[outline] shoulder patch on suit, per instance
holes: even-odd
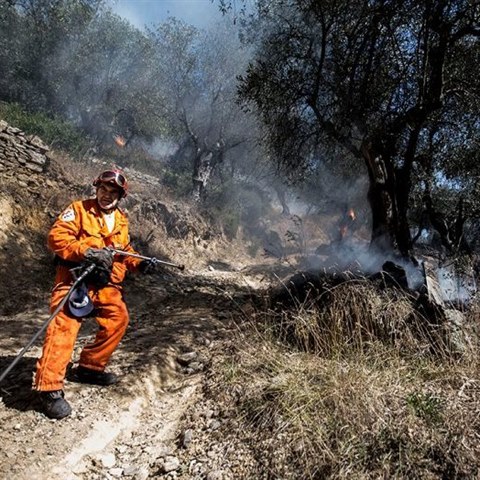
[[[61,219],[62,220],[67,222],[75,220],[75,213],[73,209],[74,208],[69,207],[62,213],[60,217]]]

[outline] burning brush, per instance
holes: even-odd
[[[121,147],[119,148],[124,148],[126,145],[127,141],[123,136],[119,135],[115,135],[114,134],[113,139],[117,146]]]
[[[353,208],[349,208],[344,214],[340,221],[338,235],[338,242],[343,241],[347,235],[351,235],[353,233],[356,219],[356,214]]]

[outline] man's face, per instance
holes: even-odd
[[[121,190],[117,187],[113,185],[105,183],[101,183],[97,188],[96,193],[97,202],[102,210],[110,210],[114,209],[117,205],[120,199],[121,195]]]

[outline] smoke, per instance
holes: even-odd
[[[213,23],[221,19],[222,15],[216,3],[209,0],[183,0],[180,2],[177,0],[165,0],[154,2],[150,0],[113,0],[111,3],[111,8],[114,13],[124,18],[137,28],[142,29],[161,23],[172,17],[177,18],[185,22],[198,28],[207,28]]]
[[[476,282],[473,273],[463,272],[458,271],[454,264],[447,264],[439,267],[437,271],[437,280],[442,293],[443,299],[445,302],[462,306],[468,305],[473,298],[477,290]]]
[[[112,12],[124,19],[134,26],[139,29],[144,29],[146,25],[150,25],[152,23],[158,23],[158,21],[152,21],[157,16],[151,14],[155,11],[159,12],[157,8],[152,8],[152,4],[150,2],[150,16],[147,14],[146,3],[139,0],[134,1],[136,2],[131,2],[124,0],[113,0],[111,3],[111,8]],[[153,7],[155,7],[154,3]]]
[[[161,138],[157,138],[150,142],[143,142],[144,148],[148,153],[156,158],[160,161],[172,156],[178,151],[179,147],[175,142],[159,139]]]
[[[252,52],[242,49],[236,36],[237,30],[226,21],[201,34],[179,22],[171,22],[152,32],[136,28],[144,17],[150,21],[164,20],[167,15],[180,15],[189,20],[185,3],[180,7],[178,2],[160,2],[152,3],[117,1],[112,10],[127,19],[123,21],[108,11],[101,11],[89,21],[85,21],[78,29],[46,56],[45,75],[53,85],[58,110],[97,137],[99,142],[112,143],[115,135],[120,135],[127,140],[122,156],[136,143],[128,141],[135,136],[148,153],[160,161],[177,158],[181,168],[189,164],[181,161],[179,145],[189,144],[186,155],[191,163],[199,157],[216,159],[218,164],[208,166],[218,175],[211,195],[218,212],[229,210],[229,221],[233,228],[238,220],[254,223],[267,214],[272,199],[287,213],[302,216],[315,214],[326,235],[319,239],[303,225],[301,235],[312,240],[300,242],[308,255],[320,247],[320,242],[327,242],[331,253],[345,269],[351,261],[358,261],[365,270],[372,270],[389,259],[375,257],[368,251],[370,212],[366,199],[368,183],[364,167],[346,154],[332,148],[311,164],[302,184],[279,188],[280,179],[273,177],[273,167],[261,169],[267,162],[261,149],[252,146],[255,134],[261,130],[251,116],[245,114],[236,103],[236,79],[245,69]],[[356,213],[355,230],[348,240],[336,241],[341,218],[350,207]],[[218,18],[207,9],[218,9],[208,1],[204,0],[200,17]],[[265,234],[276,227],[271,224],[263,230]],[[184,179],[191,180],[193,172],[186,172]],[[291,229],[299,227],[290,223]]]

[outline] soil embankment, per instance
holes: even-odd
[[[203,377],[213,355],[221,355],[223,341],[230,337],[236,323],[242,321],[242,308],[248,304],[250,295],[266,280],[252,268],[250,276],[240,270],[250,261],[233,248],[234,255],[229,258],[228,247],[206,222],[191,212],[164,201],[153,201],[151,193],[142,194],[142,185],[155,182],[147,176],[129,172],[133,187],[127,203],[130,214],[132,236],[143,253],[186,264],[186,271],[159,269],[152,275],[127,279],[125,288],[131,319],[128,331],[109,368],[123,378],[118,385],[108,388],[83,385],[67,380],[64,393],[73,407],[72,416],[61,421],[48,420],[39,412],[37,400],[31,388],[35,363],[41,351],[41,339],[32,347],[0,386],[0,422],[2,426],[2,447],[0,451],[0,478],[19,479],[42,479],[171,478],[221,478],[222,457],[213,450],[185,457],[188,445],[199,439],[185,437],[185,432],[192,431],[185,423],[189,409],[196,405],[196,423],[207,421],[203,435],[208,436],[215,430],[214,413],[204,405]],[[54,218],[70,201],[86,194],[88,189],[75,182],[60,158],[37,139],[28,139],[16,129],[1,122],[0,176],[2,181],[0,196],[0,258],[3,272],[0,281],[0,371],[4,370],[48,318],[48,302],[53,274],[52,258],[45,245],[46,233]],[[82,346],[95,331],[94,319],[85,319],[80,333],[73,359],[75,364]],[[226,478],[240,478],[241,474],[230,468]],[[35,159],[37,167],[29,168],[31,157]]]

